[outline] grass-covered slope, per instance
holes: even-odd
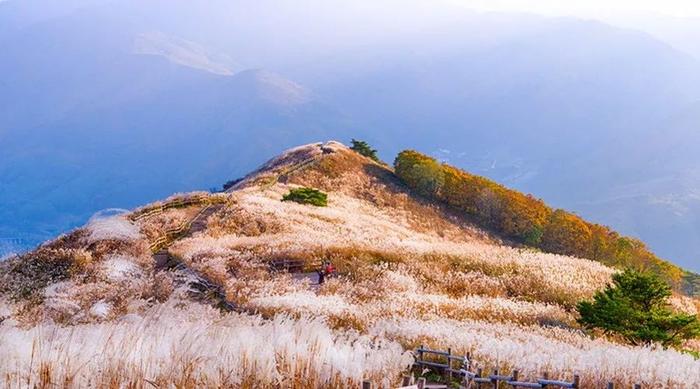
[[[627,387],[633,383],[674,387],[700,382],[700,361],[677,351],[628,346],[611,337],[591,338],[577,325],[574,304],[607,285],[615,269],[595,261],[508,245],[488,229],[480,229],[472,216],[412,191],[387,167],[334,142],[302,146],[283,153],[223,193],[185,207],[150,206],[129,215],[94,221],[89,225],[1,267],[0,339],[12,342],[0,350],[0,383],[43,386],[48,382],[103,386],[254,387],[293,387],[326,388],[355,387],[365,378],[384,388],[395,387],[412,358],[406,351],[420,344],[437,348],[451,347],[454,353],[472,353],[474,365],[486,368],[519,369],[524,380],[548,371],[551,378],[568,378],[578,372],[585,388],[601,387],[610,380]],[[200,228],[180,236],[166,249],[177,266],[162,266],[149,250],[150,242],[202,213],[208,204],[215,204]],[[322,260],[331,259],[341,275],[320,286],[312,285],[307,277],[270,270],[270,261],[300,260],[309,272]],[[192,291],[192,278],[214,285],[240,313],[223,313],[208,305],[211,301]],[[325,208],[281,199],[294,188],[314,188],[328,195]],[[697,301],[677,295],[671,301],[676,310],[697,313]],[[46,272],[55,260],[62,264],[55,278]],[[28,292],[14,286],[19,282],[32,286]],[[700,350],[700,344],[689,342],[685,348]],[[35,273],[20,270],[30,264]]]
[[[395,161],[395,173],[408,186],[426,197],[443,203],[463,214],[471,216],[481,225],[519,242],[552,253],[592,259],[614,267],[630,267],[659,274],[678,289],[690,295],[700,294],[698,287],[700,276],[659,258],[640,240],[621,235],[608,227],[589,222],[570,212],[552,208],[539,199],[505,187],[489,179],[466,172],[449,165],[440,163],[433,158],[412,150],[400,152]]]

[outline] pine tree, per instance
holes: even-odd
[[[668,302],[671,292],[670,286],[655,274],[628,269],[613,276],[613,283],[595,295],[593,301],[582,301],[577,306],[580,316],[579,323],[589,329],[599,329],[608,334],[619,335],[633,345],[659,343],[665,347],[678,346],[685,340],[700,337],[700,323],[696,315],[673,312]]]
[[[352,145],[350,148],[356,152],[373,160],[377,162],[381,162],[380,161],[377,155],[377,150],[370,147],[368,143],[360,140],[352,139],[351,141]]]

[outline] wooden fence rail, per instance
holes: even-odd
[[[178,226],[167,230],[162,234],[149,243],[149,248],[153,254],[167,246],[173,241],[189,231],[193,222],[197,219],[214,204],[222,203],[226,201],[225,197],[217,196],[212,196],[204,194],[195,195],[176,199],[159,205],[138,210],[134,212],[128,217],[130,221],[135,222],[160,214],[170,209],[179,208],[195,205],[205,205],[194,218],[185,221]]]
[[[212,206],[212,203],[208,204],[198,212],[196,216],[191,219],[185,221],[178,226],[178,227],[166,230],[164,234],[160,235],[160,236],[150,243],[149,247],[152,253],[155,253],[167,246],[172,242],[180,237],[189,231],[193,223],[205,212]]]
[[[141,209],[135,211],[128,217],[131,222],[135,222],[146,219],[150,217],[158,215],[170,209],[188,207],[192,205],[205,205],[192,219],[184,221],[177,227],[168,229],[152,241],[148,246],[152,253],[155,253],[166,247],[175,240],[189,231],[194,221],[213,205],[226,202],[226,198],[219,196],[211,196],[204,193],[177,199],[158,205]]]
[[[302,272],[305,267],[307,266],[307,262],[302,260],[294,259],[281,258],[272,260],[268,263],[271,270],[276,271],[283,271],[291,273],[295,273]]]
[[[537,378],[534,382],[522,381],[518,370],[514,370],[509,374],[500,373],[498,369],[494,369],[492,374],[484,374],[483,369],[479,368],[473,369],[472,362],[469,354],[462,356],[453,354],[450,348],[445,351],[428,349],[422,345],[414,351],[415,358],[414,368],[426,368],[441,373],[447,383],[451,383],[456,378],[460,381],[460,388],[477,388],[475,389],[504,387],[513,389],[524,388],[567,388],[576,389],[581,388],[580,375],[573,375],[572,381],[550,379],[549,375],[545,372],[541,378]],[[607,389],[615,389],[614,383],[608,382]],[[633,389],[641,389],[641,384],[634,384]],[[424,387],[420,383],[414,387],[421,389]],[[434,357],[426,360],[425,356]]]
[[[270,188],[280,181],[285,181],[292,175],[297,172],[315,164],[320,160],[320,156],[312,156],[307,159],[296,164],[281,170],[272,176],[268,177],[265,177],[264,182],[260,182],[260,190],[264,191]],[[229,191],[234,190],[237,186],[233,186]]]
[[[196,195],[190,196],[184,198],[180,198],[161,204],[154,206],[141,209],[134,212],[129,216],[129,219],[134,222],[148,218],[164,212],[169,209],[185,207],[187,206],[205,203],[210,201],[210,196],[203,194]]]

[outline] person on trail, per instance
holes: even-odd
[[[317,271],[319,275],[319,284],[323,284],[325,280],[325,278],[330,277],[335,272],[335,268],[334,267],[330,261],[327,260],[322,263],[321,268]]]
[[[331,262],[327,260],[324,269],[324,271],[327,277],[328,277],[334,274],[335,270],[335,269]]]
[[[325,273],[324,274],[324,269],[322,266],[321,268],[317,270],[318,276],[318,284],[320,285],[324,283]]]

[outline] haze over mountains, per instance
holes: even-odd
[[[487,176],[644,240],[661,255],[693,270],[700,270],[700,168],[698,124],[700,117],[700,63],[695,57],[643,32],[570,18],[549,18],[520,14],[478,13],[434,2],[313,2],[301,7],[291,1],[214,1],[203,4],[184,1],[86,1],[10,0],[0,3],[0,183],[0,237],[23,236],[31,244],[82,223],[95,211],[111,207],[131,207],[175,192],[213,187],[243,174],[286,147],[328,138],[365,138],[389,161],[403,148],[419,148],[466,169]]]

